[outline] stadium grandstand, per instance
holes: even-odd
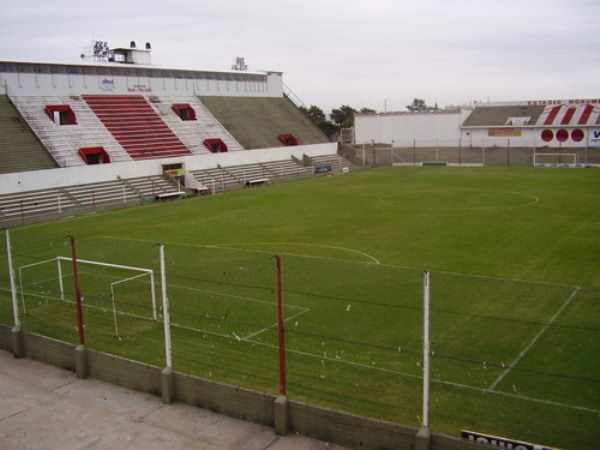
[[[353,144],[370,147],[376,145],[381,149],[393,149],[392,163],[418,163],[431,162],[433,149],[438,158],[436,162],[487,164],[549,165],[556,166],[570,165],[579,167],[600,165],[600,99],[541,100],[475,103],[472,107],[439,110],[429,109],[423,111],[373,114],[356,114]]]
[[[246,70],[212,71],[169,69],[153,66],[150,61],[150,44],[139,50],[133,41],[128,48],[109,49],[106,43],[95,42],[91,54],[75,64],[0,61],[0,222],[5,226],[101,209],[107,209],[255,186],[337,171],[348,165],[337,155],[337,147],[298,108],[283,81],[281,71],[250,72]]]

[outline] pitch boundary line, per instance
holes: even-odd
[[[280,242],[258,242],[254,243],[242,243],[222,244],[214,247],[219,248],[233,248],[237,250],[244,251],[262,253],[270,253],[265,250],[243,249],[235,247],[236,246],[269,245],[293,245],[311,247],[326,248],[340,250],[351,253],[355,253],[361,256],[363,256],[371,260],[374,264],[379,265],[381,264],[378,259],[367,253],[345,247],[322,244],[302,243]],[[278,252],[284,255],[329,260],[340,260],[337,258],[327,258],[316,256],[285,252]],[[344,261],[355,262],[350,260],[341,260]],[[360,262],[362,261],[355,261]]]
[[[487,389],[488,392],[494,392],[499,383],[503,380],[506,375],[512,370],[537,342],[540,338],[559,316],[570,303],[579,291],[581,287],[577,286],[576,288],[553,316],[550,320],[521,352],[517,357],[491,385]]]
[[[280,254],[291,256],[301,257],[302,258],[352,262],[357,263],[382,265],[378,259],[367,253],[345,247],[322,244],[279,242],[246,243],[214,244],[207,245],[175,242],[162,241],[162,244],[184,247],[201,248],[207,248],[220,249],[232,251],[263,253],[268,254],[273,252],[262,250],[258,250],[239,248],[233,246],[255,245],[266,244],[297,245],[309,246],[335,249],[357,254],[370,260],[373,262],[367,262],[356,260],[333,258],[295,253],[285,252]],[[150,243],[156,243],[156,241],[129,237],[121,237],[115,236],[104,235],[91,238],[88,240],[99,239],[109,239]]]
[[[208,293],[220,296],[229,297],[235,300],[240,300],[271,305],[275,307],[275,303],[262,300],[239,296],[230,294],[226,294],[208,290],[178,285],[167,285],[180,289]],[[285,318],[284,322],[290,321],[308,312],[313,311],[309,308],[292,305],[285,305],[286,308],[295,309],[300,311],[290,316]],[[251,341],[249,339],[277,327],[277,322],[253,333],[241,339]],[[193,328],[172,324],[175,326],[179,326],[191,330],[196,330]],[[218,336],[225,337],[230,337],[226,335],[217,334]],[[202,332],[211,334],[210,332],[203,330]],[[235,333],[234,337],[238,337]]]
[[[594,413],[600,413],[600,410],[586,407],[568,404],[518,395],[500,391],[489,391],[485,388],[462,384],[434,378],[431,381],[436,383],[474,391],[496,395],[500,395],[521,400],[571,409]],[[389,373],[409,378],[420,380],[424,377],[413,374],[355,362],[336,359],[318,354],[314,354],[297,350],[293,350],[287,349],[286,351],[292,353],[326,361],[349,365],[382,372]],[[241,340],[246,342],[271,348],[277,348],[276,346],[258,341],[251,340],[243,337]]]
[[[426,269],[405,265],[388,263],[384,263],[369,254],[348,248],[306,243],[294,243],[298,245],[310,245],[334,248],[354,253],[360,254],[367,257],[374,262],[369,262],[336,258],[330,258],[314,255],[306,255],[294,253],[285,253],[285,255],[311,259],[315,259],[337,261],[341,261],[359,264],[376,265],[414,271],[421,273]],[[564,287],[574,289],[580,287],[575,285],[542,281],[528,280],[523,279],[463,272],[456,272],[440,269],[433,268],[430,272],[442,274],[468,277],[532,284],[548,286]],[[214,248],[233,251],[242,251],[262,253],[271,253],[263,250],[253,250],[230,247],[233,245],[244,245],[243,243],[233,244],[211,245],[205,245],[171,242],[163,242],[163,244],[178,246],[204,248]],[[103,239],[127,240],[140,242],[155,243],[155,241],[128,237],[121,237],[104,235],[102,236],[96,236],[90,239]]]
[[[544,404],[598,414],[600,410],[581,406],[573,405],[530,397],[523,396],[495,390],[489,390],[489,388],[484,388],[433,378],[431,381],[438,384],[446,385],[468,390],[495,395],[499,395],[540,404]],[[418,380],[424,378],[420,375],[416,375],[411,373],[398,371],[351,361],[346,361],[333,358],[318,354],[314,354],[298,350],[286,349],[287,352],[322,360],[382,372],[389,373]],[[267,327],[256,333],[247,336],[241,337],[235,334],[222,334],[207,330],[175,323],[171,323],[171,326],[196,332],[228,339],[240,341],[275,349],[278,348],[274,345],[251,339],[253,337],[272,328],[273,326]],[[562,312],[578,291],[579,287],[571,295],[555,315],[554,320]],[[120,311],[119,315],[125,315],[154,322],[154,320],[148,317],[134,315]],[[308,309],[305,311],[301,311],[295,315],[286,320],[285,322],[312,310]],[[85,306],[89,308],[100,309],[104,308],[87,305]],[[67,300],[63,300],[68,303],[74,303]],[[544,330],[550,326],[548,323]],[[264,301],[257,300],[259,303]]]

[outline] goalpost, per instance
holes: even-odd
[[[533,152],[533,167],[576,167],[578,163],[576,153],[565,153],[561,152],[547,153],[537,153]]]
[[[158,320],[158,316],[155,290],[154,273],[153,269],[108,263],[97,261],[81,259],[77,259],[77,263],[81,265],[87,265],[133,272],[137,272],[137,274],[127,277],[118,279],[109,283],[111,305],[115,327],[115,332],[118,337],[117,314],[115,287],[147,276],[149,277],[152,317],[153,320]],[[58,297],[61,301],[65,301],[65,289],[63,272],[61,263],[64,261],[72,262],[72,258],[58,256],[58,257],[26,265],[20,266],[18,270],[19,274],[19,287],[23,312],[26,313],[25,304],[25,297],[26,293],[23,279],[25,271],[44,264],[56,262],[56,278],[45,280],[39,280],[31,285],[34,286],[41,285],[46,282],[56,280],[58,283]],[[40,291],[26,294],[44,298],[56,298],[51,296],[47,296],[46,292],[42,286],[39,286]]]

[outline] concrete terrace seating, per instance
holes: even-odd
[[[45,147],[61,168],[86,164],[79,155],[79,149],[85,147],[95,147],[102,146],[109,155],[112,162],[131,161],[131,158],[102,124],[84,101],[78,96],[19,96],[12,99],[20,113]],[[73,111],[78,122],[74,125],[57,125],[46,115],[45,108],[49,105],[68,105]]]
[[[68,196],[59,188],[32,191],[24,193],[6,194],[0,196],[0,223],[7,225],[11,223],[26,223],[33,217],[48,218],[58,216],[64,211],[74,206],[72,199]]]
[[[157,175],[153,176],[147,176],[124,179],[120,180],[134,191],[143,200],[148,201],[153,200],[162,195],[175,193],[180,191],[179,187],[175,186],[172,182],[168,180],[162,175]]]
[[[291,160],[276,161],[260,164],[263,168],[267,169],[271,175],[271,179],[274,181],[282,181],[305,178],[311,177],[313,173],[312,167],[304,167],[290,159]]]
[[[212,169],[206,169],[190,171],[191,174],[200,182],[201,182],[210,189],[212,193],[221,193],[242,188],[240,181],[227,171],[221,168],[214,168]]]
[[[282,98],[262,97],[235,97],[203,96],[199,98],[217,120],[224,125],[227,129],[245,149],[254,149],[279,147],[283,145],[276,137],[281,134],[292,134],[298,141],[300,145],[326,143],[330,142],[327,137],[319,128],[286,97]]]
[[[243,186],[247,186],[247,183],[256,180],[264,180],[268,179],[272,174],[265,168],[258,164],[246,164],[248,165],[243,165],[223,168],[228,174],[239,182]]]
[[[312,177],[314,173],[313,167],[304,167],[290,159],[286,160],[226,167],[222,168],[207,169],[191,171],[195,178],[211,189],[213,193],[225,192],[251,186],[268,184]],[[340,159],[334,155],[335,158]]]
[[[133,159],[150,159],[167,157],[186,156],[193,154],[167,125],[142,95],[84,95],[84,99],[98,117],[119,143]]]
[[[94,211],[114,209],[137,205],[146,201],[153,201],[158,197],[172,195],[180,191],[175,185],[161,175],[142,177],[78,185],[17,193],[0,195],[0,226],[4,226],[32,222],[38,220],[46,220],[80,214]]]
[[[140,203],[140,198],[137,192],[119,180],[102,182],[83,185],[71,186],[62,189],[65,194],[70,198],[75,207],[89,207],[95,209],[103,205],[136,204]]]
[[[190,150],[195,155],[209,154],[209,150],[203,145],[204,139],[221,139],[227,146],[229,151],[240,151],[244,149],[226,129],[225,129],[196,97],[162,96],[151,96],[148,101],[157,111],[160,116],[169,127],[176,133],[179,138]],[[183,120],[174,112],[172,108],[174,104],[188,104],[195,110],[196,120]]]
[[[7,96],[0,94],[0,173],[8,173],[55,168],[59,166],[37,138],[15,108],[10,102]]]
[[[314,168],[321,166],[330,165],[333,172],[341,172],[343,167],[351,167],[352,165],[349,161],[337,155],[326,155],[322,156],[316,157],[311,158],[312,163]]]
[[[463,126],[504,126],[510,117],[521,117],[526,116],[531,117],[530,124],[536,123],[544,111],[545,106],[541,105],[511,105],[509,106],[490,107],[480,106],[476,107],[466,120],[464,121]]]
[[[35,218],[46,219],[62,217],[98,210],[111,209],[139,204],[141,199],[137,192],[119,180],[94,183],[10,194],[0,195],[0,222],[28,222]]]

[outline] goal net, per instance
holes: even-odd
[[[533,167],[578,167],[577,157],[577,153],[569,153],[556,152],[552,153],[533,153]]]
[[[82,290],[82,303],[85,308],[98,310],[111,313],[113,318],[115,333],[118,337],[118,317],[127,316],[158,320],[153,269],[122,265],[83,259],[77,259],[79,284]],[[58,257],[20,266],[18,270],[18,278],[20,297],[23,312],[26,313],[28,307],[54,301],[75,303],[75,295],[73,281],[74,274],[71,258],[58,256]]]

